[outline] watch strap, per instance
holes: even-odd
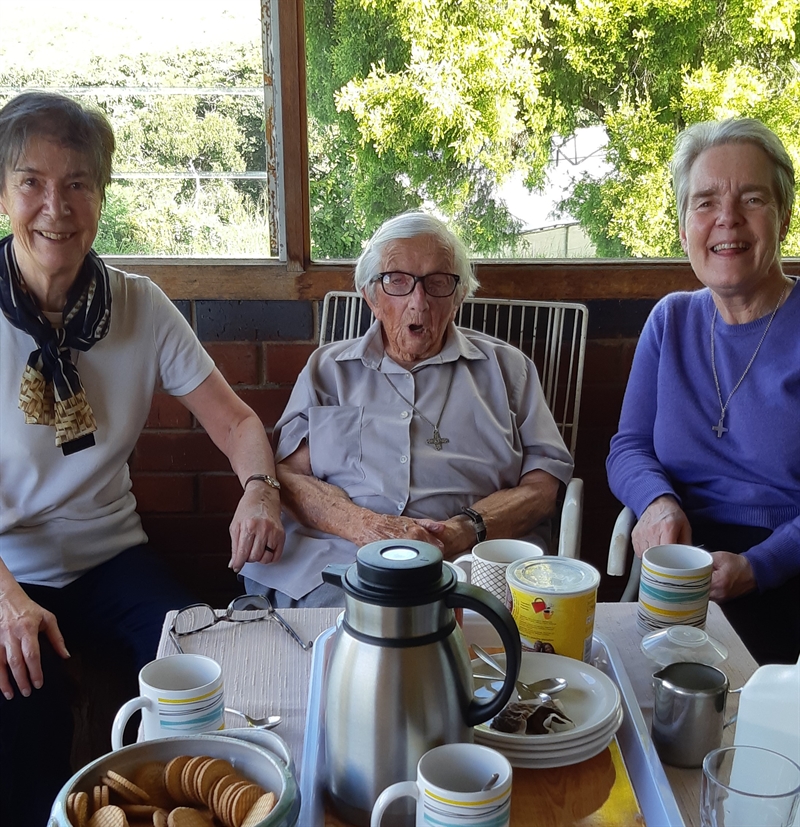
[[[487,535],[486,528],[482,515],[473,509],[468,507],[463,507],[462,512],[467,515],[472,522],[476,534],[477,542],[483,542],[486,538]]]
[[[277,490],[280,490],[281,486],[278,480],[271,476],[266,474],[253,474],[247,478],[242,488],[246,488],[249,483],[253,481],[260,481]]]

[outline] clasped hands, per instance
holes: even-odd
[[[361,545],[378,540],[399,538],[426,542],[438,547],[446,559],[471,548],[475,541],[475,533],[470,521],[460,516],[441,521],[424,518],[415,518],[380,514],[366,515],[356,544]]]
[[[642,514],[632,532],[632,540],[634,551],[640,558],[645,550],[654,546],[673,543],[692,544],[692,533],[688,518],[673,497],[664,495],[653,501]],[[713,560],[713,566],[710,595],[710,599],[716,602],[722,602],[738,597],[756,589],[757,585],[751,565],[745,556],[724,551],[711,552]]]

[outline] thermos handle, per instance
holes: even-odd
[[[487,619],[499,634],[505,650],[506,658],[506,675],[501,689],[489,701],[480,701],[473,698],[465,710],[464,719],[466,725],[471,727],[490,719],[502,710],[516,690],[516,684],[521,662],[521,643],[518,628],[511,614],[501,601],[485,590],[459,581],[454,589],[445,596],[445,605],[449,608],[467,608],[475,611]]]

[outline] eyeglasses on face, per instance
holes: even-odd
[[[392,271],[378,274],[372,281],[380,283],[385,293],[391,296],[405,296],[413,293],[417,283],[421,282],[426,293],[431,297],[442,298],[452,296],[460,280],[458,275],[447,273],[433,273],[422,276],[416,276],[400,271]]]
[[[267,597],[262,595],[243,595],[234,599],[227,608],[224,615],[219,615],[209,604],[197,603],[180,609],[173,620],[168,634],[180,653],[184,653],[178,638],[209,629],[216,624],[224,621],[244,623],[273,619],[305,650],[312,648],[312,642],[304,643],[297,633],[285,619],[276,611]]]

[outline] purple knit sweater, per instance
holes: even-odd
[[[746,552],[760,591],[774,588],[800,572],[800,286],[796,285],[777,313],[754,363],[728,405],[724,425],[729,429],[720,439],[712,428],[718,424],[720,410],[710,360],[710,328],[714,306],[709,290],[672,294],[659,302],[648,319],[638,343],[624,399],[618,432],[612,440],[607,465],[610,490],[639,517],[649,504],[661,494],[674,495],[689,518],[774,529],[771,537]],[[715,333],[716,363],[723,403],[742,374],[764,332],[770,315],[742,325],[727,325],[718,314]]]

